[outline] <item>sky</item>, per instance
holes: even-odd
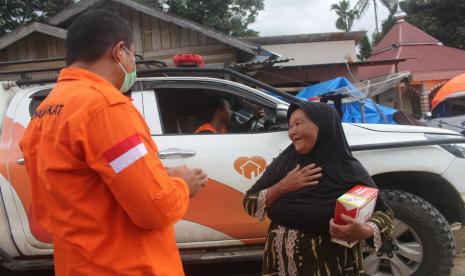
[[[296,34],[334,32],[341,30],[336,29],[335,24],[337,17],[335,12],[330,10],[331,5],[340,1],[338,0],[264,0],[265,9],[259,13],[255,22],[248,27],[259,32],[261,36],[287,35]],[[371,2],[369,7],[360,20],[356,21],[352,27],[352,31],[365,30],[370,34],[374,32],[375,26],[373,3]],[[388,10],[384,7],[378,4],[378,17],[380,29],[382,20],[388,17]],[[352,7],[356,2],[356,0],[351,0]]]

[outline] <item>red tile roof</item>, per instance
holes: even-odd
[[[374,53],[367,61],[375,61],[391,59],[410,58],[407,60],[398,64],[398,72],[405,71],[411,72],[414,81],[419,81],[443,79],[449,79],[465,71],[465,51],[458,49],[444,46],[439,41],[412,25],[406,22],[398,22],[386,35],[374,49]],[[389,74],[396,71],[394,65],[362,67],[359,70],[359,79],[368,79]]]
[[[373,52],[375,54],[385,49],[390,47],[394,44],[398,45],[407,44],[441,44],[441,42],[433,37],[422,31],[416,27],[405,21],[401,21],[394,25],[391,29],[379,43],[374,47]]]

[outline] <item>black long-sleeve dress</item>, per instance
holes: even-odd
[[[262,270],[262,275],[300,275],[304,276],[321,275],[363,275],[362,253],[360,243],[350,248],[331,242],[329,231],[329,223],[334,214],[336,199],[356,185],[360,184],[376,188],[376,185],[358,160],[354,158],[347,143],[338,114],[333,108],[325,104],[305,102],[290,105],[288,113],[288,120],[293,112],[299,109],[304,111],[309,120],[319,127],[315,144],[309,153],[300,154],[292,144],[278,156],[267,168],[264,173],[246,194],[243,201],[245,210],[249,215],[262,219],[266,216],[272,221],[269,229],[265,247]],[[323,175],[319,180],[319,184],[288,193],[275,200],[271,206],[265,207],[266,195],[268,189],[286,177],[288,173],[298,165],[302,167],[312,163],[321,166]],[[367,223],[372,228],[374,233],[373,241],[376,251],[380,248],[382,241],[392,235],[393,229],[393,213],[384,202],[382,198],[378,196],[374,213]]]

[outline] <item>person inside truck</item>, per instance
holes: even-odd
[[[381,197],[378,197],[374,213],[367,223],[362,223],[341,214],[342,219],[346,221],[348,225],[337,225],[333,221],[336,199],[357,184],[376,187],[374,182],[358,160],[352,156],[337,112],[327,104],[307,102],[301,102],[290,106],[287,117],[289,124],[288,134],[292,144],[281,153],[269,166],[257,182],[247,191],[243,202],[245,211],[251,216],[263,219],[266,215],[271,221],[266,242],[262,270],[262,275],[364,275],[360,242],[351,248],[331,242],[331,237],[351,242],[373,238],[375,249],[379,250],[382,242],[391,236],[393,229],[393,213],[384,203]]]
[[[229,102],[226,98],[218,96],[212,96],[207,99],[206,106],[206,110],[208,119],[195,130],[194,133],[199,134],[224,134],[228,132],[246,132],[251,129],[252,124],[263,117],[265,113],[263,107],[258,107],[255,109],[253,117],[243,123],[238,123],[232,120],[232,115],[233,113]]]
[[[183,217],[187,210],[190,197],[194,196],[207,182],[207,178],[201,169],[190,169],[185,166],[166,169],[157,156],[158,151],[145,122],[129,99],[124,95],[136,81],[136,69],[133,36],[127,22],[117,14],[104,10],[94,10],[75,19],[67,31],[66,44],[66,60],[68,67],[61,71],[56,85],[37,110],[37,115],[31,121],[20,143],[31,182],[33,213],[40,224],[53,235],[55,275],[184,275],[179,252],[175,242],[174,224]],[[57,112],[45,112],[52,108]]]

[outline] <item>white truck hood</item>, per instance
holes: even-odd
[[[362,128],[375,131],[387,132],[414,133],[427,133],[432,134],[453,135],[462,135],[458,133],[447,129],[430,127],[415,126],[401,125],[377,124],[351,124],[351,125]]]
[[[446,139],[465,138],[465,137],[456,132],[444,129],[412,126],[396,125],[357,124],[343,124],[344,129],[348,142],[350,146],[380,144],[401,143],[405,142],[422,141],[437,139]]]

